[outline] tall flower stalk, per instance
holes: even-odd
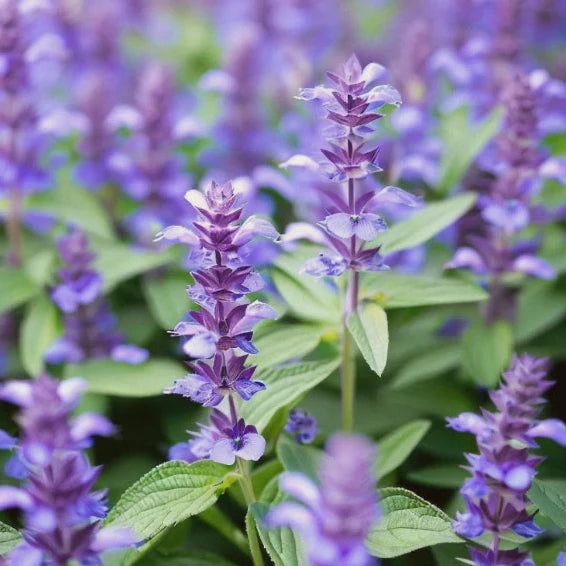
[[[282,166],[304,166],[321,171],[334,181],[345,186],[345,192],[324,192],[328,214],[319,224],[331,249],[306,262],[303,272],[317,277],[330,276],[336,277],[348,272],[348,281],[343,310],[342,354],[342,415],[343,429],[350,432],[353,428],[353,409],[355,393],[355,346],[347,325],[348,318],[358,309],[360,272],[388,269],[379,253],[379,246],[365,246],[388,227],[377,211],[387,202],[416,207],[419,201],[412,195],[398,188],[389,186],[379,191],[368,189],[363,181],[372,174],[381,170],[377,163],[378,147],[368,147],[370,137],[374,132],[372,124],[384,116],[376,111],[386,104],[401,105],[401,97],[397,90],[389,85],[369,86],[384,74],[384,67],[372,62],[363,69],[354,54],[343,67],[342,75],[326,73],[333,85],[302,89],[297,99],[309,101],[318,101],[326,111],[326,117],[331,123],[325,132],[328,146],[320,149],[325,159],[321,164],[304,155],[295,155]]]
[[[276,312],[268,305],[259,301],[250,302],[245,296],[260,290],[264,284],[261,277],[245,259],[245,248],[257,235],[277,239],[278,234],[269,222],[253,216],[238,224],[242,211],[242,205],[230,182],[223,184],[212,183],[204,194],[196,190],[189,191],[185,197],[199,216],[191,229],[180,226],[168,226],[155,238],[182,242],[192,247],[192,260],[198,266],[192,273],[194,284],[187,288],[188,296],[200,307],[199,311],[191,311],[186,319],[177,324],[171,334],[183,338],[183,352],[195,361],[189,363],[190,373],[164,391],[169,394],[178,394],[212,409],[209,424],[201,427],[191,440],[172,446],[169,458],[193,462],[202,458],[228,465],[237,463],[241,476],[242,488],[248,504],[254,503],[255,498],[248,469],[248,461],[257,461],[264,453],[265,441],[253,424],[246,423],[238,411],[238,400],[245,401],[266,388],[263,383],[253,379],[256,367],[247,365],[248,355],[258,353],[252,341],[254,325],[263,320],[276,318]],[[250,547],[256,566],[263,564],[256,534],[254,530],[250,535]]]
[[[466,511],[458,514],[453,528],[457,533],[468,538],[476,538],[486,532],[491,534],[491,543],[488,549],[469,548],[475,566],[530,566],[534,564],[528,553],[518,549],[502,550],[500,546],[501,536],[509,529],[528,540],[542,531],[533,521],[533,515],[527,511],[528,501],[527,494],[542,458],[531,453],[531,449],[537,447],[535,439],[541,437],[550,438],[566,447],[566,425],[558,419],[538,420],[539,407],[544,401],[542,396],[553,384],[546,379],[548,360],[535,358],[526,354],[514,357],[510,367],[503,375],[502,386],[489,394],[496,408],[494,412],[482,410],[482,416],[471,413],[464,413],[457,417],[448,419],[449,426],[459,432],[471,432],[476,436],[480,455],[466,454],[468,464],[466,468],[473,476],[466,480],[460,491],[466,503]]]
[[[0,509],[17,508],[24,512],[23,541],[7,555],[7,565],[47,565],[62,566],[77,562],[85,566],[102,564],[99,556],[103,551],[131,546],[136,542],[130,529],[102,528],[102,520],[107,512],[106,491],[91,491],[101,472],[101,467],[92,467],[82,450],[91,446],[93,435],[108,436],[115,432],[113,425],[103,416],[93,413],[85,413],[72,419],[71,414],[87,384],[83,379],[73,378],[60,383],[44,374],[37,381],[13,381],[5,383],[0,389],[0,399],[21,407],[17,421],[21,428],[21,437],[19,441],[2,431],[0,448],[13,450],[13,455],[7,466],[7,473],[24,481],[22,487],[0,486]]]

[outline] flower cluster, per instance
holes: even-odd
[[[532,201],[539,190],[544,178],[563,176],[566,168],[560,159],[543,159],[537,147],[539,139],[534,93],[527,76],[516,72],[509,81],[503,95],[506,117],[504,126],[496,141],[497,161],[488,165],[495,178],[489,185],[488,193],[480,196],[479,202],[480,216],[478,225],[468,240],[471,245],[457,249],[452,260],[446,266],[450,268],[468,268],[478,275],[487,277],[492,298],[487,307],[486,317],[488,321],[513,318],[515,308],[512,288],[508,288],[501,279],[508,273],[518,273],[544,279],[554,278],[554,270],[547,262],[536,256],[537,242],[517,241],[517,235],[530,224],[548,221],[554,215]]]
[[[7,471],[25,482],[22,487],[0,486],[0,509],[17,508],[23,511],[25,519],[22,542],[12,550],[7,559],[7,565],[22,565],[39,566],[43,564],[65,565],[74,560],[85,565],[101,565],[99,554],[104,551],[132,546],[136,542],[128,529],[102,528],[101,523],[106,514],[105,491],[91,491],[102,469],[90,465],[82,450],[90,446],[94,435],[108,436],[114,433],[114,427],[106,418],[94,413],[85,413],[71,419],[71,413],[77,404],[81,393],[86,387],[86,383],[77,377],[59,383],[45,374],[35,381],[13,381],[5,383],[0,389],[0,399],[21,407],[18,422],[21,428],[21,441],[0,430],[0,448],[13,450],[14,454],[7,467]]]
[[[473,476],[462,485],[461,493],[465,500],[467,509],[465,513],[458,513],[454,528],[457,533],[468,538],[476,538],[487,532],[492,533],[492,545],[487,551],[471,547],[470,551],[475,565],[505,564],[519,566],[527,566],[533,564],[525,553],[514,550],[501,550],[498,545],[501,534],[510,529],[522,537],[529,538],[541,532],[533,521],[533,515],[527,511],[528,502],[527,495],[541,458],[530,453],[530,449],[537,446],[534,439],[541,437],[550,438],[566,447],[566,425],[558,419],[538,420],[539,405],[544,402],[542,395],[553,385],[546,378],[548,359],[536,358],[525,354],[513,358],[510,368],[505,373],[501,387],[489,394],[497,410],[493,413],[483,409],[481,416],[473,413],[464,413],[457,417],[448,419],[449,426],[460,432],[471,432],[476,436],[480,455],[467,454],[468,469]]]
[[[319,431],[318,423],[315,417],[303,410],[296,408],[290,411],[287,422],[285,426],[285,430],[294,436],[295,440],[300,444],[309,444],[313,442]]]
[[[377,192],[368,191],[355,196],[355,182],[381,170],[377,163],[378,147],[366,148],[367,139],[374,131],[371,124],[384,116],[376,111],[385,104],[401,105],[400,94],[390,85],[369,86],[384,74],[384,68],[374,62],[362,68],[357,58],[353,55],[344,66],[342,76],[332,73],[327,73],[335,87],[318,86],[301,90],[298,99],[310,101],[318,101],[326,111],[327,118],[332,124],[325,132],[329,146],[321,150],[325,158],[320,164],[303,155],[296,155],[281,166],[305,166],[323,171],[332,180],[338,182],[347,181],[347,194],[326,191],[328,216],[319,224],[334,252],[321,254],[306,263],[303,271],[314,276],[338,276],[350,269],[356,273],[360,271],[376,271],[387,269],[377,247],[364,248],[366,244],[388,227],[377,211],[388,203],[417,206],[419,201],[413,195],[395,187],[387,187]],[[350,308],[355,309],[357,300],[357,292],[354,288],[352,292],[356,299]]]
[[[276,239],[278,234],[269,222],[252,216],[239,225],[242,209],[231,183],[219,184],[212,182],[205,194],[193,189],[186,194],[186,198],[196,211],[198,218],[193,224],[194,230],[180,226],[170,226],[158,234],[156,239],[176,240],[191,245],[193,260],[198,262],[199,268],[191,272],[195,283],[187,289],[189,297],[201,307],[201,311],[191,311],[187,319],[178,323],[171,334],[184,338],[183,349],[188,356],[197,360],[189,364],[191,373],[176,382],[165,393],[180,394],[206,406],[217,407],[226,397],[229,405],[229,416],[217,409],[212,412],[209,426],[202,426],[194,439],[172,448],[170,456],[191,461],[202,458],[209,458],[220,463],[231,464],[238,457],[256,461],[263,454],[265,442],[253,425],[248,425],[238,416],[235,397],[239,397],[245,402],[266,386],[253,378],[255,367],[246,365],[248,354],[258,353],[252,341],[254,325],[263,320],[276,318],[276,312],[265,303],[258,301],[249,302],[245,296],[264,287],[262,277],[244,260],[244,247],[258,235]]]
[[[265,519],[269,527],[287,526],[297,530],[304,538],[307,549],[309,566],[368,566],[375,563],[364,546],[364,541],[371,528],[380,516],[374,478],[375,452],[373,446],[362,436],[335,435],[328,440],[325,453],[319,471],[320,487],[302,473],[286,472],[280,478],[280,486],[283,491],[303,503],[285,502],[272,509]]]
[[[45,356],[46,361],[53,363],[71,362],[76,363],[91,359],[109,357],[116,361],[134,364],[147,360],[148,352],[136,346],[125,344],[122,334],[114,329],[115,319],[102,295],[103,287],[102,276],[92,266],[94,255],[90,250],[87,236],[78,229],[73,229],[70,233],[60,238],[58,242],[59,253],[65,264],[59,273],[62,282],[55,287],[52,293],[52,299],[64,314],[64,336],[51,345]]]

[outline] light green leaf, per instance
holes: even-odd
[[[446,194],[458,184],[474,159],[493,136],[499,131],[502,117],[502,112],[500,108],[495,109],[481,121],[472,122],[468,108],[461,107],[443,116],[440,123],[441,137],[444,143],[444,151],[442,156],[441,177],[437,190],[442,194]]]
[[[471,193],[464,193],[453,198],[439,202],[429,204],[424,208],[416,212],[408,219],[398,222],[371,242],[372,245],[382,245],[380,253],[384,255],[418,246],[426,242],[443,230],[451,225],[468,211],[473,205],[478,195]]]
[[[24,267],[27,273],[36,284],[38,287],[42,287],[52,282],[54,271],[54,266],[57,255],[55,250],[52,247],[47,249],[42,249],[25,260]]]
[[[318,481],[318,472],[320,461],[322,457],[322,451],[313,447],[302,445],[286,437],[281,437],[277,445],[277,455],[283,466],[286,471],[300,472],[306,475],[314,481]]]
[[[315,349],[325,331],[324,327],[307,324],[274,324],[259,335],[254,334],[254,343],[259,351],[258,355],[250,356],[250,365],[255,365],[260,367],[269,366],[274,366],[292,359],[300,359]]]
[[[259,502],[253,504],[249,509],[246,521],[248,528],[252,527],[252,520],[256,523],[260,538],[275,566],[305,566],[307,562],[303,543],[299,536],[292,530],[288,528],[272,528],[268,529],[265,525],[265,517],[271,507],[276,505],[284,500],[284,495],[278,490],[278,478],[275,478],[266,488],[262,494]]]
[[[477,318],[470,326],[463,335],[463,365],[465,369],[478,385],[493,388],[498,384],[502,372],[507,366],[511,358],[513,347],[513,329],[507,321],[498,321],[490,326],[486,326],[482,319]]]
[[[172,256],[165,251],[157,253],[133,248],[127,245],[93,240],[93,248],[96,254],[93,266],[102,274],[104,283],[104,291],[108,292],[123,281],[169,263]],[[184,289],[177,290],[177,296],[182,300],[184,293]]]
[[[300,250],[296,257],[285,255],[278,258],[275,269],[271,272],[272,279],[276,287],[288,305],[291,312],[298,318],[304,320],[337,323],[340,317],[340,303],[338,294],[334,292],[321,280],[299,272],[305,259],[312,255],[316,255],[316,251],[308,250]]]
[[[40,289],[25,271],[21,269],[0,266],[0,314],[18,306],[34,297],[39,293]]]
[[[186,275],[179,273],[169,273],[164,276],[149,276],[143,279],[143,289],[148,307],[155,321],[164,329],[172,329],[182,318],[191,307],[191,302],[186,294],[185,289],[189,282]]]
[[[36,377],[42,372],[45,366],[43,358],[46,351],[59,335],[60,327],[58,313],[55,306],[47,296],[39,295],[28,306],[20,328],[20,354],[22,365],[29,375]]]
[[[351,314],[347,322],[348,329],[354,338],[359,349],[367,363],[374,372],[381,376],[386,365],[389,340],[388,331],[387,315],[383,309],[378,305],[374,303],[369,303],[360,305],[359,311]]]
[[[539,508],[540,512],[552,520],[562,531],[566,533],[566,480],[535,480],[528,494],[528,498]]]
[[[369,274],[362,278],[361,287],[361,297],[368,297],[378,302],[387,309],[421,306],[475,302],[485,300],[488,295],[482,288],[472,283],[454,278],[414,275],[386,272]]]
[[[429,350],[409,361],[399,369],[391,386],[394,389],[399,389],[421,381],[432,379],[458,366],[462,356],[460,343],[450,343],[446,342],[440,346]]]
[[[12,550],[16,546],[21,542],[22,538],[18,531],[12,527],[4,523],[0,522],[0,557],[6,554]]]
[[[148,397],[162,394],[164,388],[172,385],[175,379],[182,377],[186,372],[182,365],[167,359],[155,359],[136,365],[115,362],[109,359],[88,361],[82,364],[71,364],[66,366],[64,371],[65,377],[82,377],[88,381],[88,392],[125,397]]]
[[[204,460],[189,464],[178,461],[169,461],[154,468],[126,490],[118,502],[111,510],[104,525],[115,527],[127,527],[133,530],[137,537],[144,540],[150,539],[169,527],[203,511],[213,505],[226,488],[234,482],[236,478],[230,467]]]
[[[284,407],[293,405],[300,397],[323,381],[339,366],[340,360],[335,358],[328,360],[318,360],[314,362],[306,362],[287,366],[280,368],[260,368],[253,378],[263,381],[267,387],[267,391],[258,392],[254,397],[240,406],[240,416],[248,422],[253,423],[260,432],[266,427],[278,410]]]
[[[400,427],[379,441],[376,468],[376,475],[378,480],[398,468],[410,455],[418,445],[429,429],[431,425],[430,421],[424,420],[416,420]]]
[[[115,237],[114,231],[107,214],[94,193],[80,187],[73,183],[69,169],[61,172],[56,186],[49,190],[29,196],[28,207],[50,213],[62,222],[77,225],[91,234],[110,239]]]
[[[382,558],[390,558],[406,554],[418,549],[444,543],[458,543],[462,540],[453,533],[450,518],[440,509],[408,490],[401,488],[385,488],[380,491],[382,508],[385,515],[371,531],[366,540],[367,547],[372,555]]]

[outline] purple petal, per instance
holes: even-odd
[[[63,40],[59,35],[52,33],[45,33],[33,42],[27,49],[25,53],[25,58],[28,63],[34,63],[46,59],[60,60],[65,58],[68,53]]]
[[[318,486],[304,474],[295,472],[286,472],[280,475],[279,483],[281,490],[289,495],[305,504],[312,509],[318,508],[321,498],[320,492]]]
[[[313,88],[303,88],[299,90],[299,94],[295,96],[296,99],[306,101],[311,101],[315,100],[320,101],[324,103],[334,101],[333,90],[322,85],[319,85]]]
[[[517,534],[525,538],[532,538],[540,534],[544,531],[533,522],[533,519],[519,523],[516,523],[512,526],[512,530]]]
[[[184,461],[188,463],[192,463],[198,459],[192,451],[190,446],[188,442],[182,442],[171,446],[168,452],[168,460],[177,460]]]
[[[15,451],[6,463],[4,469],[4,471],[9,477],[21,480],[29,476],[29,470],[22,461],[19,455],[19,451]]]
[[[107,437],[113,435],[116,431],[115,426],[105,417],[93,412],[88,412],[80,415],[73,420],[71,428],[71,432],[72,438],[76,441],[81,441],[89,438],[93,435]]]
[[[254,238],[260,236],[275,240],[279,239],[279,234],[270,221],[254,216],[249,216],[246,220],[240,227],[233,238],[233,244],[240,246],[246,244]]]
[[[543,259],[529,254],[524,254],[515,259],[512,266],[514,271],[542,279],[547,279],[545,280],[553,279],[556,275],[554,268]]]
[[[380,85],[371,89],[366,96],[366,102],[370,103],[393,104],[397,106],[401,105],[402,101],[400,93],[392,85]]]
[[[539,169],[539,174],[544,178],[557,180],[563,184],[566,184],[566,157],[552,157],[543,162]]]
[[[10,486],[0,486],[0,510],[3,510],[13,508],[27,509],[33,506],[33,501],[30,495],[22,489]]]
[[[154,238],[156,242],[164,239],[170,241],[175,241],[193,246],[197,246],[200,244],[200,240],[196,234],[190,230],[182,226],[173,225],[167,227],[163,230],[157,233]]]
[[[369,210],[373,204],[374,207],[384,203],[398,204],[411,207],[418,207],[422,205],[422,198],[414,195],[397,187],[391,186],[387,186],[377,193],[367,206]]]
[[[562,446],[566,446],[566,424],[562,421],[558,419],[551,419],[553,418],[540,421],[528,431],[527,435],[532,438],[539,437],[549,438],[562,445]]]
[[[529,488],[532,482],[532,480],[536,471],[527,465],[520,465],[513,468],[506,473],[504,477],[504,483],[510,488],[519,491],[523,491]]]
[[[112,350],[110,356],[114,361],[135,365],[145,362],[149,358],[149,353],[146,349],[133,345],[120,344],[122,345],[115,346]]]
[[[198,209],[207,210],[208,206],[205,195],[200,191],[195,189],[191,189],[185,193],[184,197],[187,202],[193,206],[193,208]]]
[[[127,548],[135,545],[140,542],[131,529],[127,528],[115,528],[107,527],[102,529],[97,533],[94,541],[91,545],[91,549],[96,552],[102,552],[107,550]]]
[[[475,413],[465,412],[454,418],[449,418],[447,419],[449,427],[459,432],[469,432],[476,435],[481,434],[488,426],[484,419]]]
[[[233,440],[225,438],[215,442],[211,450],[210,455],[210,459],[218,463],[229,465],[233,464],[235,461],[235,451],[233,445]]]
[[[351,215],[344,213],[338,213],[327,216],[321,224],[330,232],[341,238],[349,238],[353,236],[354,232],[354,223]]]
[[[13,437],[3,430],[0,429],[0,450],[10,449],[14,448],[17,444],[17,438]]]
[[[457,249],[451,261],[447,262],[444,267],[448,269],[469,268],[475,273],[481,275],[487,273],[487,268],[481,255],[475,250],[469,247],[464,247]]]
[[[373,62],[364,67],[360,77],[366,84],[370,84],[378,79],[384,75],[386,71],[385,67],[377,63]]]
[[[368,213],[359,215],[358,221],[354,223],[354,232],[357,237],[365,241],[373,240],[380,232],[387,230],[387,226],[384,220],[380,216],[373,214],[366,214]]]
[[[22,381],[9,381],[0,388],[0,399],[19,406],[22,407],[29,407],[32,401],[32,386],[30,382]]]
[[[246,380],[242,379],[238,380],[234,383],[234,388],[238,393],[243,400],[246,401],[250,399],[256,393],[265,389],[266,387],[264,383],[259,381]]]
[[[244,317],[230,329],[232,334],[239,334],[248,332],[252,330],[256,324],[263,320],[269,319],[274,320],[278,317],[277,311],[267,304],[257,300],[247,306]]]
[[[216,352],[216,345],[217,341],[215,335],[209,332],[203,332],[205,333],[198,334],[194,336],[185,343],[183,347],[184,352],[191,357],[196,358],[211,358]]]
[[[266,444],[265,439],[260,434],[254,433],[247,433],[243,439],[243,447],[236,451],[236,455],[242,459],[255,461],[259,460],[264,453]]]
[[[111,130],[114,131],[124,128],[132,130],[140,128],[143,122],[143,119],[140,113],[136,108],[125,104],[114,107],[108,115],[105,122],[106,127]]]
[[[10,562],[7,564],[12,564],[20,566],[42,566],[44,563],[42,551],[31,546],[26,543],[24,543],[13,549],[10,554]]]
[[[88,389],[88,382],[84,379],[79,377],[67,378],[58,385],[58,394],[64,402],[70,405],[75,405],[79,400],[82,393]]]
[[[326,240],[322,231],[317,227],[309,223],[303,222],[293,222],[287,226],[285,234],[282,236],[281,241],[284,246],[288,243],[303,239],[309,240],[318,244],[324,244]]]
[[[289,527],[294,529],[304,535],[308,533],[315,533],[317,524],[316,519],[310,511],[304,507],[295,503],[285,502],[280,504],[269,512],[264,520],[269,527]]]
[[[290,167],[300,167],[308,169],[312,171],[318,171],[320,168],[320,164],[310,157],[306,155],[300,154],[295,154],[285,161],[279,164],[279,167],[283,169],[287,169]]]
[[[301,270],[301,273],[305,273],[315,277],[319,277],[330,276],[335,277],[343,274],[346,270],[348,265],[346,260],[340,256],[322,253],[315,258],[307,260]]]

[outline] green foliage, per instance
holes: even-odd
[[[368,303],[360,306],[358,311],[351,314],[347,322],[347,326],[364,358],[372,370],[381,377],[386,364],[389,340],[388,329],[387,316],[383,308],[376,304]]]
[[[423,209],[416,212],[410,218],[398,222],[371,242],[372,245],[381,245],[381,254],[384,255],[418,246],[428,241],[440,232],[451,225],[468,211],[474,204],[477,197],[474,193],[464,193],[447,200],[426,205]]]
[[[462,540],[453,533],[450,519],[443,511],[410,491],[402,488],[385,488],[380,491],[382,508],[385,516],[373,527],[366,541],[372,555],[382,558],[390,558],[406,554],[418,549],[444,543],[458,543]]]
[[[61,331],[57,309],[51,300],[46,295],[40,295],[29,303],[20,328],[20,338],[19,342],[21,362],[24,368],[29,375],[36,377],[43,371],[45,365],[43,359],[44,354],[48,348],[55,340]]]
[[[200,461],[190,464],[178,461],[169,461],[154,468],[126,490],[118,502],[111,510],[104,525],[115,527],[128,527],[142,540],[151,539],[169,527],[203,511],[213,505],[226,488],[234,482],[236,477],[231,468],[209,461]]]
[[[252,399],[241,405],[239,413],[247,422],[254,423],[259,432],[265,428],[276,413],[281,408],[294,405],[298,399],[325,379],[339,366],[340,360],[333,358],[290,365],[280,368],[261,368],[254,376],[265,383],[268,391],[263,391],[256,394]]]
[[[474,159],[487,143],[500,129],[502,118],[501,109],[496,108],[482,120],[473,123],[468,107],[462,106],[450,113],[443,116],[440,125],[440,131],[444,146],[441,167],[441,176],[437,191],[444,195],[450,192],[459,182]]]
[[[511,358],[513,346],[513,329],[507,321],[498,321],[488,327],[478,316],[465,332],[463,338],[463,365],[465,369],[478,385],[489,387],[495,387],[498,383],[502,372],[507,366]]]
[[[372,299],[383,305],[385,309],[391,309],[409,307],[476,302],[485,300],[488,295],[481,287],[472,283],[454,278],[442,277],[435,277],[416,275],[407,275],[399,273],[382,272],[369,275],[362,278],[361,289],[361,295]]]
[[[8,553],[13,548],[21,542],[22,538],[18,531],[12,527],[0,521],[0,557]]]
[[[378,444],[378,451],[376,467],[376,475],[378,479],[383,477],[392,472],[402,465],[415,449],[426,434],[430,428],[430,421],[424,420],[418,420],[408,423],[400,427],[382,439]]]
[[[183,291],[189,282],[187,275],[175,272],[170,272],[165,275],[149,276],[144,278],[143,283],[143,289],[148,308],[156,322],[164,329],[172,329],[182,318],[191,307],[191,302]]]
[[[133,365],[115,362],[108,359],[94,360],[79,364],[70,364],[65,367],[64,373],[65,377],[81,377],[87,380],[89,392],[124,397],[148,397],[162,394],[164,389],[172,384],[176,378],[182,377],[186,370],[178,363],[168,359],[161,359],[155,358],[141,364]]]
[[[277,444],[277,455],[283,466],[286,471],[299,472],[304,474],[314,481],[318,481],[318,471],[322,455],[322,451],[313,447],[301,445],[293,441],[288,438],[282,437]]]
[[[562,531],[566,533],[566,480],[535,480],[528,494],[529,499],[538,507],[541,513],[551,519]]]
[[[1,314],[26,302],[38,294],[41,291],[32,278],[22,269],[0,266],[0,314]]]

